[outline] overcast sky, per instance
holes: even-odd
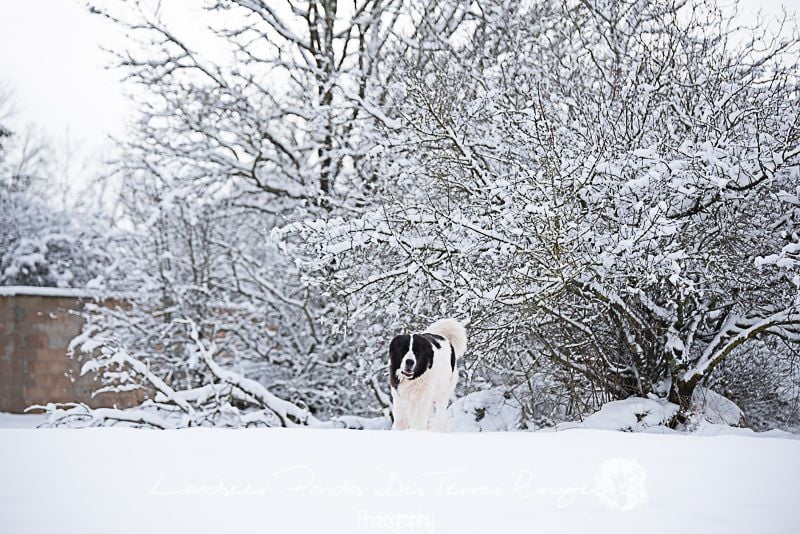
[[[86,139],[91,142],[99,142],[109,133],[123,133],[127,107],[121,85],[113,73],[103,68],[109,59],[99,48],[99,43],[121,42],[110,25],[98,17],[90,16],[81,3],[75,0],[0,0],[0,79],[11,87],[16,112],[11,125],[16,129],[30,123],[43,127],[53,135],[63,135],[68,129],[73,137]]]
[[[17,114],[10,126],[16,129],[32,124],[43,128],[56,138],[68,132],[73,141],[84,141],[89,146],[101,146],[108,134],[122,136],[131,105],[127,102],[118,73],[105,69],[110,57],[99,49],[100,44],[110,47],[119,47],[123,41],[118,30],[103,19],[89,14],[81,0],[0,0],[0,81],[5,81],[13,91]],[[760,7],[770,14],[778,13],[782,4],[795,13],[800,12],[800,0],[740,0],[747,16],[751,17]],[[179,19],[183,30],[190,29],[194,21],[192,11],[188,11]],[[197,5],[196,1],[181,0],[181,5]]]

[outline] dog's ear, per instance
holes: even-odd
[[[393,338],[389,345],[389,356],[390,362],[395,363],[399,369],[400,361],[408,349],[409,339],[409,335],[398,335]]]
[[[396,389],[399,384],[399,380],[397,377],[397,370],[399,369],[401,361],[408,347],[408,335],[396,335],[389,344],[389,373],[390,385]]]
[[[434,354],[434,349],[433,345],[429,339],[424,338],[427,343],[422,343],[419,349],[420,358],[424,361],[427,360],[427,369],[431,369],[433,364]]]
[[[400,354],[402,349],[401,348],[402,343],[405,336],[401,335],[396,335],[391,341],[389,345],[389,351],[390,357],[395,354]]]

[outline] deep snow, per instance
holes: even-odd
[[[153,431],[118,428],[79,429],[1,429],[0,437],[0,531],[5,532],[89,533],[94,532],[265,532],[458,532],[612,532],[797,533],[800,492],[800,440],[761,437],[661,435],[578,429],[555,432],[449,433],[292,429],[200,429]]]

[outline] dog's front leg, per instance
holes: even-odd
[[[428,430],[428,423],[432,412],[433,404],[433,397],[430,393],[420,397],[419,397],[418,401],[414,407],[411,428],[419,430]]]
[[[409,423],[407,419],[403,418],[395,418],[391,430],[405,430],[409,428]]]
[[[411,422],[410,419],[409,407],[408,403],[399,396],[396,391],[392,390],[392,396],[393,400],[392,407],[392,413],[393,419],[392,430],[404,430],[409,428]]]
[[[434,402],[433,415],[430,421],[429,428],[434,431],[439,432],[449,432],[449,423],[446,409],[447,401],[442,402],[438,400]]]

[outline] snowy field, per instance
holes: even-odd
[[[198,429],[159,431],[99,427],[84,430],[0,428],[0,529],[3,533],[182,532],[248,533],[341,532],[519,532],[796,533],[800,527],[800,440],[770,437],[658,435],[579,429],[555,432],[447,433],[293,429]]]

